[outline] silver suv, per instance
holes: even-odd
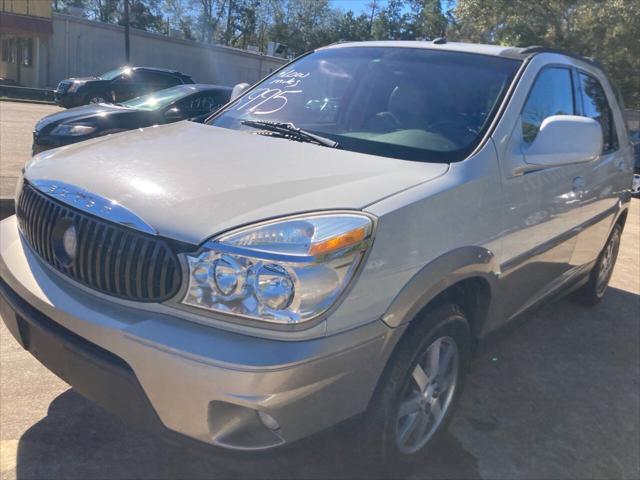
[[[0,283],[2,317],[15,338],[45,365],[86,396],[131,421],[164,433],[236,450],[260,450],[287,444],[363,412],[361,439],[384,460],[412,457],[423,452],[445,427],[459,398],[475,345],[521,313],[554,293],[572,291],[581,302],[593,305],[603,297],[613,268],[628,209],[632,170],[630,146],[615,93],[601,69],[592,61],[542,49],[437,42],[357,42],[319,49],[288,64],[230,102],[202,124],[187,121],[104,137],[38,154],[27,164],[16,195],[17,215],[1,222]]]

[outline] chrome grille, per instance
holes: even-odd
[[[181,270],[176,254],[165,240],[118,225],[87,214],[52,199],[25,183],[19,198],[16,211],[21,231],[38,255],[57,270],[85,285],[101,292],[130,300],[145,302],[159,302],[174,296],[179,289],[181,282]],[[62,263],[54,247],[56,226],[63,222],[74,225],[76,230],[77,246],[75,258],[70,262]]]

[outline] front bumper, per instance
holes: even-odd
[[[377,320],[359,328],[332,336],[300,341],[271,340],[225,331],[183,320],[165,312],[155,313],[84,290],[50,269],[31,251],[17,231],[15,216],[0,223],[0,288],[3,319],[18,341],[51,370],[88,397],[116,413],[154,430],[168,430],[210,444],[240,450],[266,449],[296,440],[353,416],[365,410],[387,359],[401,332]],[[278,423],[279,429],[268,429],[259,418],[258,411],[270,414]]]
[[[635,196],[640,196],[640,174],[634,174],[632,183],[631,194]]]
[[[84,103],[84,95],[72,93],[72,94],[55,90],[54,93],[54,102],[59,106],[66,108],[71,108],[85,104]]]

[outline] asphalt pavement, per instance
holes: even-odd
[[[392,465],[393,478],[469,479],[640,479],[640,201],[633,200],[611,286],[602,302],[592,309],[577,306],[567,298],[551,303],[524,317],[515,331],[487,347],[475,359],[468,385],[449,431],[424,461],[407,469]],[[137,431],[80,396],[20,348],[2,323],[0,327],[0,480],[18,479],[239,478],[359,478],[381,476],[370,469],[371,459],[360,450],[349,425],[320,434],[279,453],[248,457],[215,452],[206,457],[169,445],[148,433]],[[56,109],[50,106],[0,102],[0,155],[2,183],[8,185],[29,155],[31,129],[37,118]]]
[[[0,198],[12,197],[16,180],[23,165],[31,156],[32,135],[36,122],[42,117],[63,109],[53,105],[22,102],[0,101]]]

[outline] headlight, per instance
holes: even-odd
[[[66,92],[69,93],[73,93],[77,91],[80,87],[84,85],[84,83],[82,82],[73,82],[68,88]]]
[[[206,242],[198,255],[186,255],[189,272],[187,290],[182,303],[205,310],[279,324],[297,324],[315,318],[330,308],[349,284],[370,243],[373,227],[372,218],[360,213],[329,213],[292,217],[237,230]]]
[[[56,126],[51,132],[51,135],[64,136],[80,136],[87,135],[94,132],[97,128],[93,126],[83,125],[65,124]]]

